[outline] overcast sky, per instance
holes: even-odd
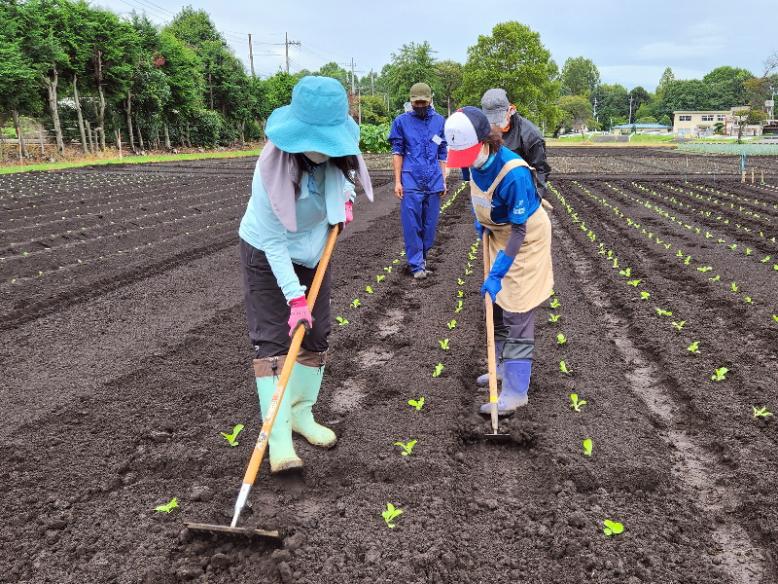
[[[535,0],[531,2],[504,0],[450,1],[398,0],[381,2],[346,0],[191,0],[187,3],[207,11],[238,56],[248,63],[247,33],[253,34],[256,73],[266,76],[277,72],[283,63],[284,33],[288,31],[290,40],[300,41],[302,46],[290,48],[291,70],[314,69],[331,60],[346,65],[353,57],[359,74],[380,69],[403,43],[428,40],[439,58],[465,62],[467,48],[499,22],[516,19],[535,30],[560,67],[569,56],[590,57],[600,69],[602,81],[654,89],[665,66],[671,66],[677,78],[699,78],[716,66],[729,65],[747,68],[755,74],[761,74],[765,59],[778,49],[774,23],[778,17],[777,0],[657,0],[642,2],[631,0]],[[145,12],[154,22],[165,23],[186,3],[169,0],[95,0],[95,4],[110,8],[118,13]]]

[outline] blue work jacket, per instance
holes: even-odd
[[[390,133],[388,138],[394,154],[403,156],[403,163],[401,181],[404,190],[426,193],[436,193],[444,191],[444,178],[440,168],[440,161],[445,161],[447,157],[447,146],[444,134],[444,118],[429,105],[426,117],[421,118],[413,111],[402,114],[393,121]]]

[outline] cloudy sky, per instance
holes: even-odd
[[[239,57],[248,63],[248,32],[253,34],[256,73],[270,76],[282,66],[284,33],[302,45],[290,48],[291,70],[314,69],[332,60],[345,65],[354,59],[359,73],[380,69],[403,43],[428,40],[440,59],[466,60],[466,49],[482,34],[488,34],[495,23],[516,19],[536,30],[560,67],[569,56],[586,56],[598,64],[603,82],[619,82],[631,88],[639,84],[653,91],[665,66],[671,66],[677,78],[698,78],[719,64],[744,67],[760,75],[766,58],[778,49],[778,38],[760,24],[778,18],[777,0],[654,0],[646,3],[633,0],[536,0],[527,3],[515,0],[448,1],[400,0],[377,2],[369,0],[278,0],[271,2],[264,0],[97,0],[93,2],[123,14],[145,12],[154,22],[165,23],[186,3],[207,11]]]

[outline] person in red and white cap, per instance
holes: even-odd
[[[502,145],[502,132],[491,126],[485,114],[478,108],[467,106],[457,111],[447,119],[444,130],[448,146],[447,166],[451,168],[470,168],[471,199],[476,217],[476,230],[481,234],[488,229],[487,243],[492,260],[489,274],[481,289],[482,295],[489,294],[494,302],[495,339],[502,383],[498,404],[498,414],[506,415],[527,404],[534,349],[534,309],[551,296],[553,285],[553,271],[551,255],[551,223],[544,207],[551,207],[538,196],[533,169],[520,157]],[[489,414],[489,403],[481,406],[481,413]],[[482,375],[478,380],[481,385],[485,379]]]

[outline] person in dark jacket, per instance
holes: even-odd
[[[503,145],[526,161],[535,171],[541,197],[545,196],[546,185],[551,169],[546,158],[545,142],[542,133],[534,124],[517,113],[515,105],[511,104],[504,89],[494,88],[485,92],[481,100],[481,108],[492,126],[498,127],[502,131]]]
[[[410,94],[411,111],[399,115],[393,122],[388,139],[392,147],[395,182],[395,194],[401,201],[401,217],[408,268],[416,280],[428,277],[427,254],[434,244],[442,194],[446,191],[445,182],[447,149],[443,130],[445,120],[432,106],[432,91],[426,83],[415,83],[411,89]]]

